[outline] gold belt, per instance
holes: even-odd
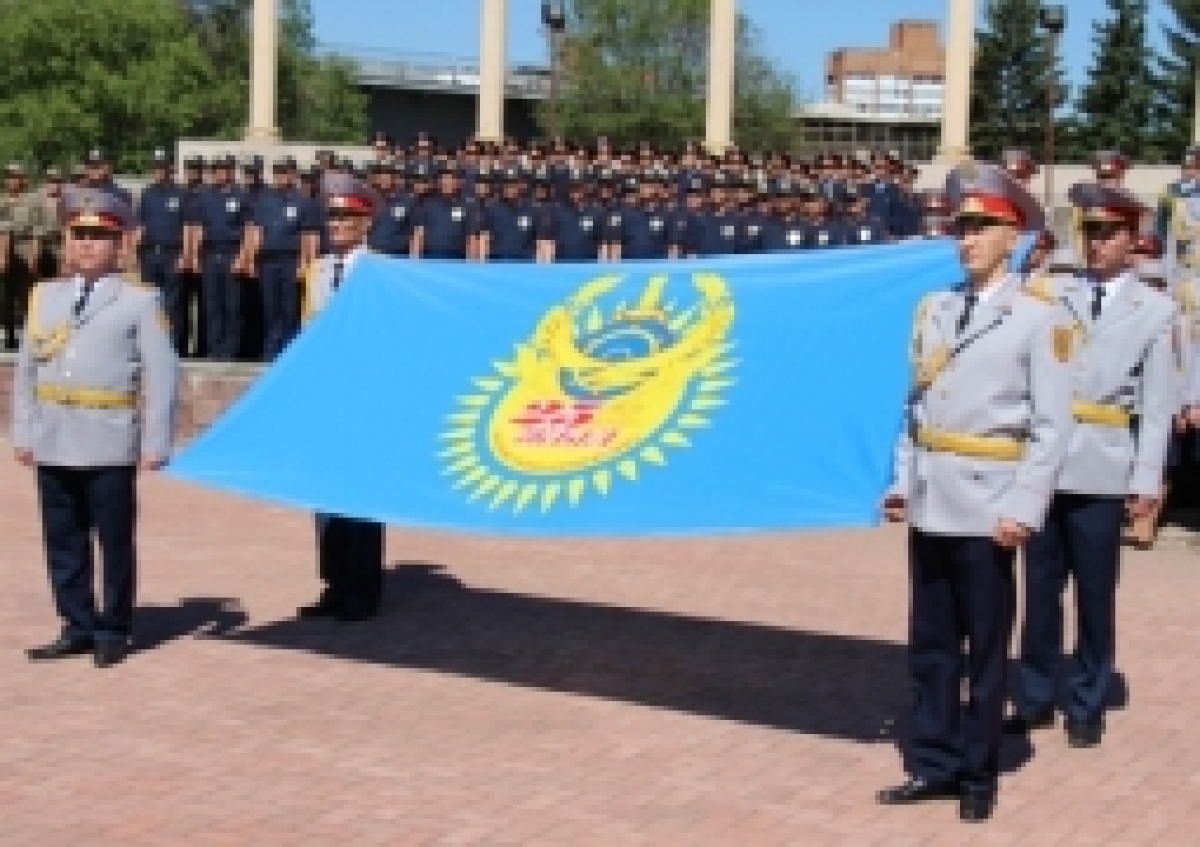
[[[36,396],[39,401],[55,405],[102,409],[134,408],[137,404],[137,392],[124,392],[100,389],[51,385],[39,385],[36,389]]]
[[[965,457],[1009,461],[1019,461],[1025,456],[1025,444],[1019,440],[1005,437],[979,436],[927,429],[919,429],[915,443],[933,452],[947,453]]]
[[[1076,422],[1121,428],[1129,427],[1132,422],[1132,417],[1129,411],[1122,407],[1114,405],[1076,402],[1071,405]]]

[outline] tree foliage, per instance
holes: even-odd
[[[568,138],[585,141],[602,134],[621,144],[646,140],[667,146],[704,137],[710,9],[710,0],[572,0],[569,11],[562,67],[563,79],[557,113],[549,103],[541,110],[541,123],[549,129],[560,127]],[[738,21],[735,97],[735,137],[742,147],[786,146],[792,134],[793,84],[757,50],[757,34],[744,17]]]
[[[180,137],[240,137],[245,127],[248,105],[250,0],[0,0],[5,25],[0,28],[0,85],[7,95],[0,102],[0,162],[15,158],[33,164],[72,164],[87,148],[100,145],[113,153],[119,170],[141,169],[155,147],[170,146]],[[360,141],[368,129],[365,96],[355,87],[352,70],[344,60],[316,55],[309,0],[282,0],[279,73],[279,121],[284,137],[327,142]]]
[[[1191,143],[1195,110],[1196,87],[1200,65],[1200,0],[1165,0],[1166,6],[1173,14],[1173,22],[1164,27],[1167,53],[1159,58],[1157,114],[1160,131],[1159,145],[1173,160]]]
[[[1077,157],[1099,149],[1120,150],[1143,161],[1158,159],[1155,132],[1155,82],[1152,62],[1153,54],[1148,42],[1147,31],[1148,0],[1108,0],[1110,18],[1094,23],[1094,59],[1078,101],[1078,121],[1084,129],[1080,139],[1091,149],[1073,151]]]
[[[1064,76],[1059,55],[1051,63],[1051,49],[1047,38],[1038,30],[1039,0],[989,0],[985,8],[985,28],[977,33],[971,104],[971,145],[978,155],[985,158],[997,156],[1004,148],[1019,147],[1044,154],[1048,108],[1051,96],[1061,105]]]

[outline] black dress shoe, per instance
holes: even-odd
[[[992,789],[974,789],[964,788],[960,795],[960,819],[966,822],[982,822],[991,817],[996,804],[997,792]]]
[[[89,639],[60,636],[57,640],[47,645],[31,648],[26,651],[28,659],[32,661],[47,661],[82,655],[91,652],[93,648],[93,641]]]
[[[97,668],[109,668],[123,661],[130,654],[131,650],[129,643],[118,641],[98,641],[95,645],[93,657],[94,663]]]
[[[301,618],[328,618],[337,617],[342,611],[342,606],[340,602],[328,594],[323,594],[315,603],[300,607],[296,615]]]
[[[1002,729],[1004,734],[1011,735],[1027,735],[1034,731],[1053,727],[1055,723],[1055,715],[1053,711],[1045,711],[1030,715],[1016,714],[1004,720]]]
[[[1087,748],[1099,746],[1103,732],[1103,723],[1099,721],[1092,723],[1068,720],[1066,724],[1066,733],[1069,746],[1076,748]]]
[[[958,784],[952,781],[940,782],[932,782],[917,778],[911,778],[906,782],[900,785],[884,789],[878,792],[877,801],[884,805],[909,805],[933,799],[942,799],[954,797],[959,793]]]

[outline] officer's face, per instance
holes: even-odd
[[[1127,224],[1111,221],[1086,221],[1082,227],[1086,258],[1088,269],[1103,277],[1119,272],[1128,267],[1135,240],[1133,228]]]
[[[972,279],[985,281],[991,279],[1003,266],[1015,246],[1020,232],[1016,226],[996,219],[977,217],[960,219],[957,224],[958,247],[961,262]]]
[[[367,215],[356,214],[343,210],[334,209],[330,211],[328,218],[328,232],[331,245],[337,250],[347,250],[362,243],[366,238],[371,218]]]
[[[122,239],[121,233],[97,228],[73,228],[70,242],[70,266],[85,277],[95,277],[109,272],[117,267]]]
[[[18,176],[7,176],[5,179],[5,185],[7,192],[15,194],[21,191],[23,183],[23,178]]]

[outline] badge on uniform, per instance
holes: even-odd
[[[749,233],[752,237],[756,237],[759,234],[760,228],[758,225],[752,225],[747,228]]]
[[[522,215],[518,218],[517,222],[519,229],[525,230],[529,228],[531,221],[530,217]]]
[[[580,218],[580,227],[584,230],[588,230],[592,229],[593,225],[593,221],[591,217]]]
[[[463,216],[463,209],[456,207],[451,210],[451,216],[452,220],[457,221],[462,220]]]
[[[861,228],[860,231],[860,240],[863,242],[869,242],[872,238],[872,231],[868,228]]]
[[[227,211],[231,213],[237,213],[239,205],[237,199],[229,199],[226,204]]]
[[[407,216],[407,211],[406,207],[401,206],[393,207],[393,217],[397,219],[403,219]]]
[[[662,219],[656,217],[650,219],[649,223],[652,230],[657,231],[661,230],[663,226],[663,222]]]
[[[735,234],[735,227],[731,225],[726,225],[721,228],[721,233],[723,237],[728,238],[733,238]]]
[[[796,246],[802,243],[804,239],[804,235],[802,231],[792,230],[788,232],[787,237],[788,244],[792,246]]]
[[[166,206],[168,210],[173,211],[178,210],[179,206],[179,199],[176,197],[172,197],[167,200]]]
[[[818,242],[823,245],[828,244],[829,236],[827,232],[822,231],[818,235]]]
[[[620,215],[612,215],[610,219],[610,225],[615,226],[619,226],[622,220]]]
[[[288,220],[292,220],[296,219],[298,212],[297,207],[293,206],[287,206],[285,209],[285,215]]]
[[[1053,343],[1055,356],[1057,360],[1063,363],[1069,362],[1072,357],[1073,342],[1075,331],[1073,327],[1069,326],[1059,326],[1054,328]]]

